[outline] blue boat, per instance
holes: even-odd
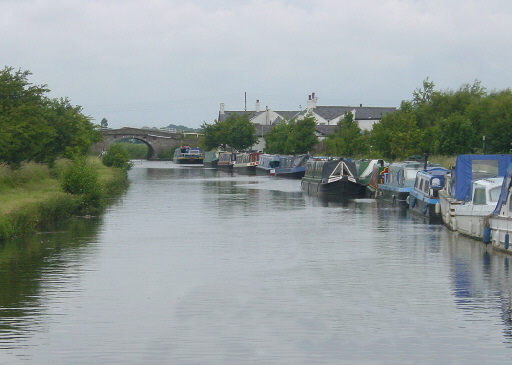
[[[280,156],[275,154],[261,154],[259,157],[259,162],[257,166],[256,167],[256,171],[257,175],[273,175],[275,174],[275,170],[280,164]]]
[[[490,214],[494,208],[487,212],[482,211],[481,206],[475,207],[474,212],[461,212],[469,209],[470,203],[473,198],[474,185],[476,181],[492,178],[502,177],[506,176],[508,166],[512,161],[512,155],[506,154],[484,155],[468,154],[457,156],[456,163],[445,183],[445,186],[439,193],[441,212],[443,222],[449,229],[460,231],[464,218],[472,216],[476,217]],[[472,233],[462,232],[471,236],[476,236]],[[475,228],[480,225],[474,224]]]
[[[445,176],[451,171],[442,167],[432,167],[418,172],[417,173],[414,186],[410,193],[409,197],[407,198],[409,209],[413,212],[426,217],[433,223],[442,223],[439,195],[439,191],[443,188],[445,181]]]
[[[182,146],[175,149],[173,160],[175,163],[182,164],[203,164],[203,152],[201,148],[198,147]]]
[[[304,176],[306,169],[306,163],[309,159],[309,155],[296,155],[261,154],[260,157],[259,163],[256,169],[258,175],[268,175],[287,178],[299,179]]]
[[[384,170],[382,176],[384,182],[378,185],[377,197],[383,200],[406,208],[408,207],[407,198],[413,188],[417,173],[424,168],[425,164],[417,161],[404,161],[390,164],[388,168]]]

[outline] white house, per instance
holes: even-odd
[[[392,107],[363,107],[361,103],[358,107],[350,106],[317,106],[318,98],[313,91],[312,95],[308,95],[307,106],[305,110],[287,111],[276,111],[272,110],[267,106],[265,110],[261,110],[260,101],[256,100],[255,109],[251,111],[239,111],[225,110],[225,104],[221,102],[220,106],[218,120],[223,121],[232,114],[247,115],[249,119],[252,123],[256,124],[258,136],[261,136],[260,141],[255,149],[263,149],[264,145],[263,137],[272,125],[284,120],[289,120],[293,118],[302,119],[308,115],[312,115],[315,119],[317,126],[316,131],[318,137],[322,140],[328,135],[334,133],[335,128],[340,119],[344,118],[345,114],[348,112],[352,113],[354,119],[362,130],[371,130],[374,124],[380,121],[384,115],[395,112],[396,108]]]

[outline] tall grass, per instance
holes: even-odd
[[[5,165],[0,165],[0,240],[30,232],[74,214],[95,214],[105,206],[107,197],[123,191],[127,184],[126,172],[117,169],[107,168],[96,158],[89,158],[87,162],[90,167],[97,175],[97,189],[102,193],[93,202],[87,194],[71,194],[64,191],[62,187],[66,172],[72,166],[72,162],[67,160],[58,160],[52,168],[45,165],[34,163],[23,164],[19,169],[13,169]]]

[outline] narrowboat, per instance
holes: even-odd
[[[280,162],[280,157],[279,155],[271,154],[261,154],[259,157],[259,161],[257,166],[256,167],[256,171],[257,175],[275,175],[275,169],[279,166]]]
[[[449,175],[447,175],[443,189],[439,191],[440,206],[443,223],[451,230],[456,230],[457,224],[455,214],[456,207],[472,200],[472,183],[476,180],[495,177],[502,177],[506,175],[508,165],[512,162],[512,156],[507,154],[495,155],[479,155],[469,154],[467,155],[461,155],[457,156],[456,163]]]
[[[439,191],[443,188],[445,181],[445,176],[451,171],[442,167],[432,167],[418,172],[417,173],[414,185],[407,200],[409,208],[411,212],[427,217],[431,223],[442,223],[441,213],[439,199]]]
[[[340,200],[364,196],[365,187],[357,182],[356,168],[355,163],[351,160],[340,158],[334,159],[310,159],[306,164],[305,174],[301,181],[301,187],[304,192],[308,194],[335,200],[340,198]]]
[[[507,170],[506,176],[504,177],[499,199],[493,212],[488,218],[488,227],[490,235],[487,240],[484,233],[484,243],[492,243],[492,246],[497,249],[508,253],[512,253],[511,237],[512,235],[512,164]]]
[[[361,159],[355,161],[358,173],[357,181],[366,187],[366,195],[369,197],[375,197],[375,193],[377,189],[378,178],[381,173],[389,164],[382,159]]]
[[[301,179],[305,175],[306,167],[306,163],[310,157],[309,155],[291,155],[287,156],[280,156],[280,161],[279,166],[275,168],[275,176],[279,177],[295,179]]]
[[[454,209],[454,215],[452,221],[452,225],[453,229],[462,234],[478,239],[483,239],[484,229],[488,217],[496,208],[499,198],[503,181],[503,177],[497,177],[493,178],[488,178],[477,180],[472,183],[471,194],[471,199],[461,204],[456,205]]]
[[[219,152],[219,155],[217,164],[217,168],[220,169],[225,170],[232,171],[236,156],[236,153],[232,152],[222,151],[223,152]]]
[[[421,170],[425,167],[425,164],[417,161],[404,161],[390,164],[387,171],[382,174],[382,183],[378,183],[377,197],[398,206],[408,208],[407,199],[413,187],[416,177],[417,172]]]
[[[258,152],[246,152],[242,153],[237,153],[236,158],[233,165],[233,171],[243,174],[254,175],[256,174],[256,167],[258,164],[260,153]]]
[[[208,151],[204,153],[203,163],[204,167],[216,168],[219,158],[219,152],[215,150],[211,150],[213,151]]]
[[[182,164],[203,164],[203,152],[201,148],[198,147],[182,146],[177,148],[176,148],[174,153],[173,160],[175,163]]]

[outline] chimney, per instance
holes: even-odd
[[[224,103],[220,103],[220,107],[219,112],[220,115],[224,115],[225,111],[225,105]]]
[[[361,107],[364,105],[360,104],[360,108]]]
[[[266,125],[269,125],[270,123],[269,107],[267,105],[266,107]]]
[[[255,110],[256,112],[260,112],[260,103],[259,98],[257,101],[256,99]]]
[[[307,106],[307,110],[309,111],[315,108],[316,108],[318,99],[315,95],[314,91],[312,94],[308,96]]]

